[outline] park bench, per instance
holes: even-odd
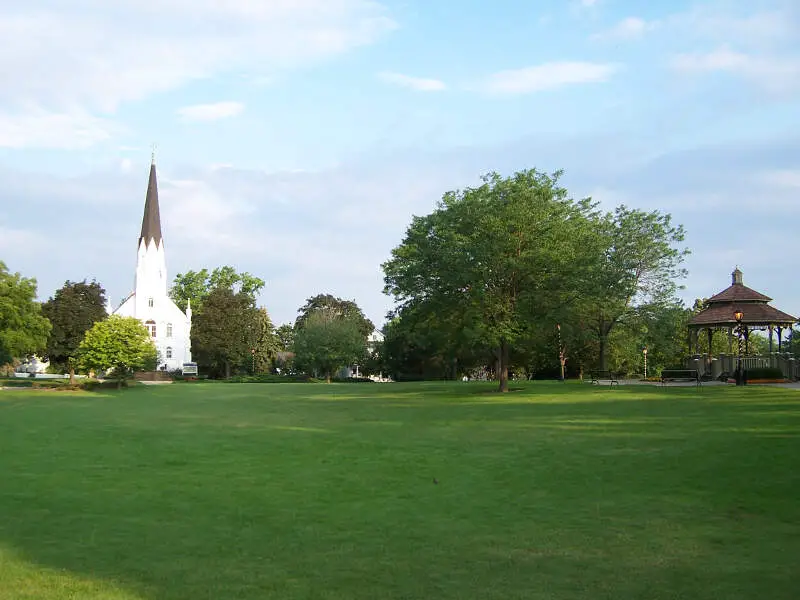
[[[666,385],[667,382],[674,381],[688,381],[695,382],[697,386],[701,386],[701,379],[697,370],[691,369],[685,369],[683,370],[663,370],[661,374],[661,381],[662,385]]]
[[[611,371],[605,370],[594,370],[590,372],[590,383],[599,385],[601,381],[609,381],[612,386],[615,384],[620,385],[616,374]]]

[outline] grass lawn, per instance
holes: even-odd
[[[587,384],[527,383],[504,397],[490,392],[495,384],[453,382],[429,384],[184,384],[135,388],[118,393],[0,391],[0,600],[269,599],[648,599],[796,599],[800,593],[800,391],[761,387],[731,388],[591,387]]]

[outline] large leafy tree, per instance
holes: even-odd
[[[334,318],[350,320],[354,321],[365,338],[375,330],[374,324],[364,314],[360,307],[353,300],[344,300],[329,294],[319,294],[307,299],[306,304],[298,310],[299,315],[295,322],[295,330],[302,327],[311,314],[322,313],[329,314]]]
[[[113,315],[106,319],[95,322],[86,334],[78,349],[78,359],[82,369],[104,373],[111,370],[118,383],[118,387],[122,387],[123,382],[135,372],[154,369],[157,361],[157,351],[145,326],[136,318]]]
[[[205,268],[198,271],[191,270],[176,276],[169,292],[170,296],[179,308],[185,311],[189,300],[191,300],[193,310],[199,310],[211,291],[218,288],[227,289],[235,293],[241,293],[251,298],[254,303],[258,294],[265,285],[265,281],[247,272],[238,272],[231,266],[216,267],[211,271]]]
[[[106,305],[105,291],[101,285],[95,281],[88,282],[86,280],[79,282],[67,281],[49,300],[42,305],[42,312],[53,325],[46,346],[46,353],[51,363],[69,369],[71,381],[74,377],[74,361],[78,348],[86,333],[96,322],[106,318]]]
[[[256,307],[252,296],[244,292],[237,292],[225,287],[217,287],[210,292],[194,316],[192,330],[192,353],[200,366],[205,368],[213,374],[229,378],[234,367],[247,365],[253,358],[253,351],[258,352],[259,344],[264,338],[265,330],[272,328],[265,325],[264,314]]]
[[[492,349],[496,358],[500,391],[507,391],[512,347],[525,337],[531,323],[557,319],[560,309],[584,292],[583,275],[596,252],[597,242],[591,222],[595,209],[590,200],[574,201],[559,183],[560,171],[549,175],[530,168],[505,178],[496,173],[484,176],[482,186],[446,193],[434,212],[424,217],[414,217],[400,246],[393,250],[391,259],[384,264],[386,292],[394,296],[401,308],[423,304],[434,305],[451,332],[457,327],[471,338]]]
[[[332,376],[338,369],[364,359],[366,354],[366,340],[359,321],[354,318],[342,318],[322,309],[308,314],[301,327],[296,329],[294,342],[295,360],[297,367],[305,371],[324,375],[329,383]]]
[[[0,365],[10,363],[13,359],[22,357],[41,351],[45,348],[51,327],[50,322],[42,313],[41,306],[36,300],[37,284],[35,279],[23,277],[20,273],[10,273],[5,264],[0,260]]]
[[[602,251],[596,255],[597,260],[587,272],[589,285],[583,298],[583,317],[589,324],[599,343],[599,369],[608,369],[608,338],[616,326],[635,316],[637,306],[645,304],[666,307],[674,304],[678,282],[687,272],[680,266],[689,251],[679,246],[684,240],[684,227],[673,225],[670,215],[655,211],[648,212],[621,205],[597,221],[597,232],[602,240]]]

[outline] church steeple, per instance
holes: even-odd
[[[159,206],[155,158],[154,153],[151,162],[146,198],[139,243],[143,241],[147,246],[152,239],[158,246],[162,246],[162,237]]]

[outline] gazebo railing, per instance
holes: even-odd
[[[800,361],[785,353],[770,353],[772,354],[742,356],[742,369],[750,370],[758,368],[778,368],[786,379],[800,380]],[[715,379],[725,373],[732,375],[736,369],[738,356],[734,354],[721,354],[713,356],[709,359],[707,354],[690,356],[685,361],[685,368],[697,370],[702,377],[709,377]]]

